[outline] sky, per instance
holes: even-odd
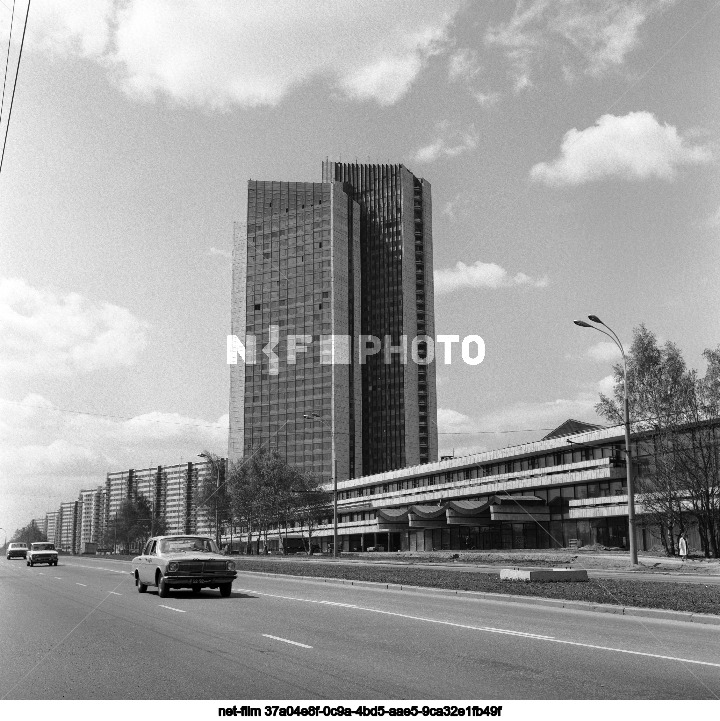
[[[226,345],[229,324],[233,223],[245,219],[247,180],[320,181],[323,159],[402,164],[432,184],[436,333],[482,336],[487,354],[480,365],[437,365],[440,453],[460,455],[536,440],[569,417],[595,423],[598,394],[610,391],[617,351],[604,335],[572,325],[573,319],[597,313],[628,346],[639,323],[681,347],[689,366],[702,368],[702,350],[720,344],[720,42],[720,0],[411,0],[271,0],[235,2],[216,0],[34,0],[31,5],[0,179],[0,527],[9,533],[104,481],[107,471],[188,462],[205,450],[226,455],[229,387]],[[27,0],[0,0],[0,57],[9,56],[0,131],[4,137]]]

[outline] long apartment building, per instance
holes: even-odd
[[[167,466],[158,466],[142,469],[131,469],[108,473],[104,493],[105,500],[104,521],[106,528],[119,512],[124,501],[142,497],[147,500],[154,517],[165,521],[168,534],[201,532],[206,534],[211,526],[208,509],[197,504],[198,486],[208,479],[223,483],[226,464],[225,459],[219,459],[215,467],[211,461],[191,462]]]
[[[338,486],[338,531],[340,549],[347,552],[378,548],[393,551],[471,550],[548,548],[595,544],[616,547],[629,546],[624,434],[622,426],[605,427],[569,420],[540,440],[501,449],[339,481]],[[198,508],[196,487],[200,479],[224,480],[209,462],[109,473],[104,493],[106,498],[149,494],[156,499],[169,526],[168,533],[209,533],[213,525],[206,508]],[[46,514],[47,536],[62,549],[71,549],[79,502],[62,503],[60,511]],[[652,478],[655,451],[653,433],[644,430],[631,435],[633,472],[641,489],[644,478]],[[637,548],[645,550],[660,543],[652,524],[645,521],[644,495],[636,494]],[[333,539],[333,520],[329,515],[313,532],[313,543],[329,552]],[[247,533],[233,524],[221,532],[223,543],[232,542],[236,548],[247,546]],[[720,443],[720,418],[699,424]],[[295,523],[288,537],[298,539],[306,533],[300,523]],[[270,549],[279,547],[280,540],[277,534],[269,533]],[[224,472],[226,461],[222,458],[217,468]],[[112,521],[105,503],[105,523]],[[691,544],[699,545],[691,527]],[[692,520],[692,510],[688,505],[688,519]]]
[[[105,484],[93,489],[81,490],[77,501],[63,502],[58,510],[47,513],[33,522],[59,550],[68,553],[81,553],[88,542],[102,546],[106,540],[106,532],[126,500],[146,499],[154,517],[165,521],[168,534],[197,533],[210,534],[215,525],[211,509],[198,503],[198,486],[209,479],[217,483],[224,483],[227,459],[219,459],[215,468],[209,460],[141,469],[131,469],[108,473]]]
[[[539,441],[338,482],[338,513],[339,547],[345,551],[361,551],[371,547],[394,551],[549,548],[598,543],[609,547],[629,547],[626,472],[623,426],[604,427],[569,420]],[[635,478],[641,479],[653,473],[653,440],[650,432],[632,434],[631,448]],[[644,550],[660,543],[653,526],[642,521],[645,511],[642,494],[636,495],[636,513],[641,522],[637,525],[637,547]],[[333,539],[332,519],[328,517],[312,535],[322,551],[330,550]],[[720,436],[720,419],[710,426]],[[304,530],[296,524],[293,535],[300,537]],[[277,535],[270,544],[279,545]]]
[[[58,521],[59,515],[59,511],[46,512],[45,523],[45,533],[48,540],[58,546],[59,540],[59,525]]]
[[[61,503],[58,516],[59,534],[59,540],[55,541],[57,549],[68,553],[78,553],[79,549],[80,525],[80,505],[78,501],[69,501]]]
[[[102,544],[105,527],[105,495],[106,491],[104,486],[98,486],[96,489],[81,490],[78,501],[80,506],[80,532],[78,542],[81,549],[88,543]]]

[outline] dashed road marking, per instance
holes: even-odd
[[[262,634],[264,637],[272,639],[297,646],[304,648],[310,649],[314,648],[312,646],[298,642],[283,638],[267,634]]]
[[[57,580],[62,580],[62,578],[60,577],[53,577]]]
[[[159,604],[159,607],[165,608],[171,610],[182,613],[185,613],[185,611],[180,609],[161,604]]]
[[[76,586],[77,585],[85,587],[87,586],[87,584],[83,584],[83,583],[76,582]]]
[[[720,663],[690,659],[627,649],[608,647],[595,644],[559,639],[554,637],[498,628],[477,626],[412,615],[355,605],[348,605],[348,607],[357,610],[418,621],[484,632],[501,634],[566,645],[611,652],[685,663],[720,668]],[[329,605],[326,601],[286,596],[261,592],[253,589],[242,589],[243,592],[256,594],[262,596],[322,605]]]
[[[110,594],[121,596],[123,594],[113,591],[109,591]]]

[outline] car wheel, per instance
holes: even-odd
[[[202,588],[202,587],[198,585],[195,585],[191,587],[191,590],[194,595],[198,595],[201,592]]]
[[[33,560],[30,560],[28,563],[29,566],[32,567],[33,567],[34,563]]]
[[[26,561],[26,565],[29,566],[30,566],[30,561]]]
[[[232,585],[231,583],[224,583],[219,585],[219,590],[221,597],[228,597],[231,595]]]
[[[163,575],[162,574],[158,574],[157,582],[158,594],[159,597],[164,598],[168,597],[169,593],[169,589]]]
[[[140,582],[138,577],[136,577],[136,583],[138,590],[139,593],[146,593],[148,586],[145,584]]]

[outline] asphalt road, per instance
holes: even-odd
[[[255,699],[459,699],[486,702],[509,699],[720,699],[720,627],[533,606],[439,594],[386,590],[244,573],[236,580],[232,597],[222,600],[217,591],[205,590],[197,597],[181,590],[162,600],[153,591],[137,594],[126,562],[62,557],[59,567],[27,567],[24,562],[0,559],[0,699],[224,699],[233,703]]]

